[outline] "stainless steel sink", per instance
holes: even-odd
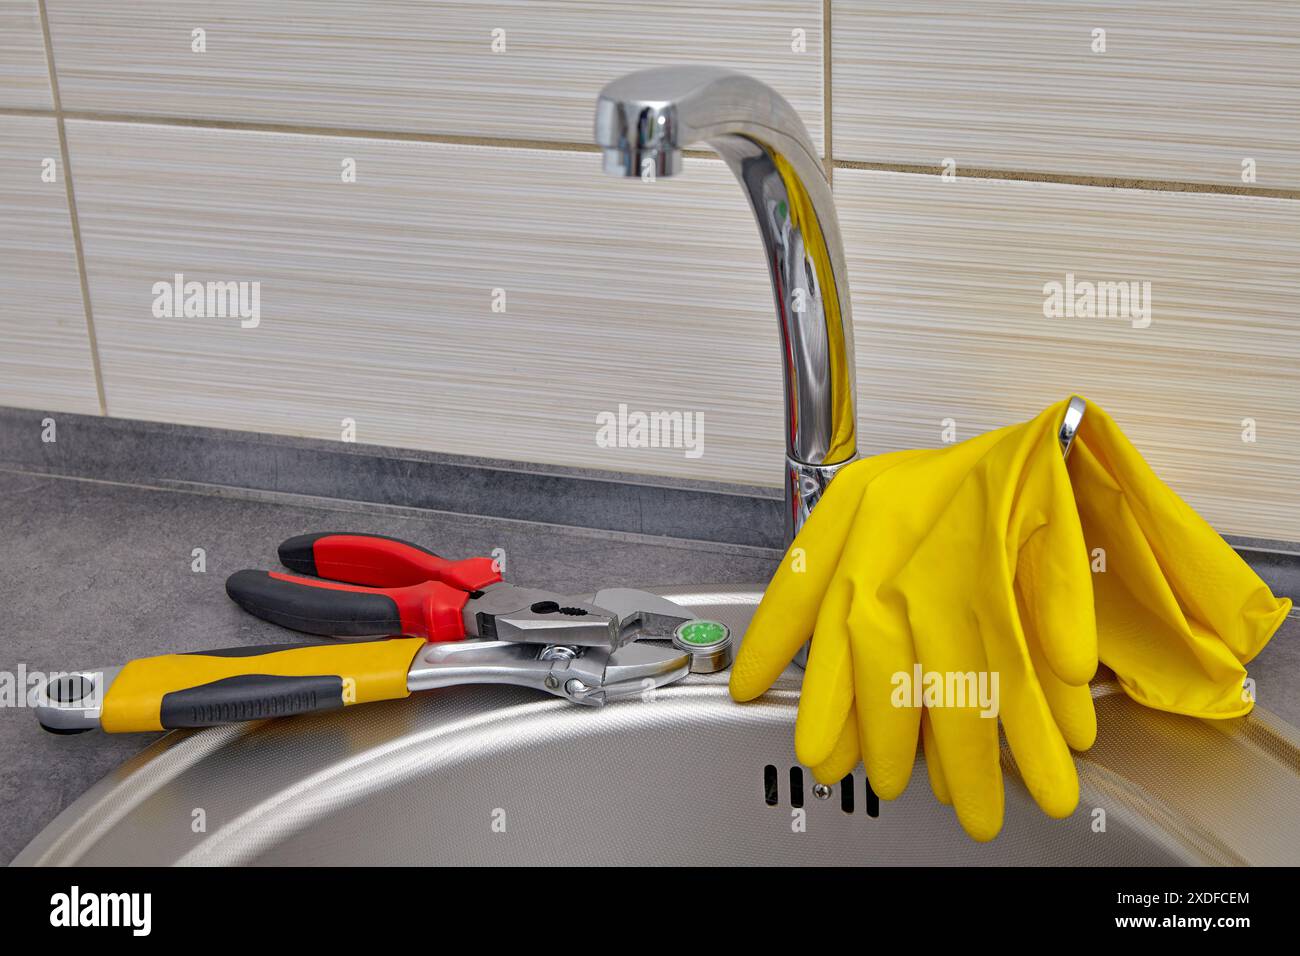
[[[1248,718],[1213,723],[1142,709],[1105,679],[1094,684],[1100,731],[1096,747],[1078,758],[1082,797],[1077,813],[1063,822],[1046,819],[1030,800],[1004,747],[1008,805],[1003,833],[989,845],[973,844],[930,792],[922,765],[901,800],[877,802],[859,768],[851,780],[818,795],[793,756],[792,735],[801,671],[791,668],[764,699],[742,707],[727,697],[726,675],[694,676],[647,699],[592,710],[517,688],[462,687],[326,714],[167,735],[77,800],[20,854],[15,864],[874,864],[947,863],[1086,865],[1300,864],[1300,733],[1259,708]],[[658,589],[742,634],[762,590]]]

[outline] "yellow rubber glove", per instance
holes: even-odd
[[[1090,404],[1074,444],[1069,469],[1088,547],[1093,550],[1100,659],[1115,672],[1123,689],[1132,699],[1152,708],[1205,718],[1242,716],[1253,707],[1253,696],[1244,692],[1245,666],[1270,639],[1292,608],[1290,599],[1277,599],[1243,559],[1211,527],[1158,478],[1104,410]]]
[[[840,470],[784,557],[752,619],[730,676],[731,692],[738,701],[752,699],[767,690],[812,635],[833,578],[837,577],[865,487],[879,475],[903,461],[934,452],[918,450],[887,454],[849,464]],[[826,783],[840,780],[860,759],[856,718],[848,720],[853,711],[852,671],[847,634],[841,631],[818,641],[818,667],[805,672],[796,737],[799,760],[814,770],[815,778]],[[833,607],[825,612],[829,621],[836,613]],[[811,746],[805,738],[811,733],[815,738]]]
[[[811,633],[813,640],[796,731],[798,757],[823,782],[835,782],[854,765],[852,744],[855,695],[868,773],[878,794],[888,799],[899,795],[910,777],[922,715],[919,708],[890,706],[893,672],[911,673],[916,659],[907,633],[897,642],[898,659],[887,665],[884,696],[865,698],[854,687],[855,651],[850,649],[851,625],[863,618],[882,583],[904,568],[976,470],[995,479],[985,484],[1015,490],[1019,483],[997,473],[1010,449],[1024,448],[1029,440],[1047,439],[1055,454],[1056,491],[1069,488],[1054,436],[1065,402],[1030,423],[990,433],[949,448],[889,454],[848,466],[837,476],[779,568],[748,630],[732,674],[732,696],[748,700],[766,690]],[[1053,813],[1070,797],[1073,769],[1052,717],[1059,706],[1067,713],[1055,715],[1073,746],[1089,746],[1095,725],[1085,682],[1096,667],[1096,645],[1088,629],[1081,640],[1044,643],[1038,636],[1041,621],[1054,613],[1091,623],[1091,593],[1082,541],[1076,529],[1070,544],[1045,549],[1051,555],[1064,548],[1078,560],[1050,562],[1021,594],[1044,594],[1063,611],[1040,610],[1028,616],[1032,641],[1025,654],[1053,662],[1077,687],[1069,688],[1059,679],[1050,690],[1028,691],[1047,727],[1035,736],[1049,740],[1043,759],[1027,754],[1022,762],[1033,768],[1045,761],[1052,769],[1036,775],[1055,780],[1041,795]],[[943,566],[960,579],[969,578],[971,552],[946,557]],[[1008,614],[1021,617],[1011,575],[1001,595]],[[1040,589],[1041,580],[1066,570],[1080,580],[1070,587],[1063,581]],[[948,795],[937,759],[929,767],[940,799]],[[1002,542],[1005,529],[996,533],[971,532],[976,539]],[[957,767],[956,778],[964,807],[967,775]],[[1052,536],[1030,536],[1024,547],[1036,550]],[[991,728],[996,749],[996,720],[981,718],[985,730]],[[1063,751],[1070,779],[1059,780]],[[945,589],[937,565],[933,584]],[[1000,785],[996,809],[988,811],[1000,820]],[[995,752],[989,774],[999,775]],[[869,656],[865,659],[882,666],[883,657]],[[1001,457],[983,462],[997,448]],[[982,522],[983,510],[970,517]],[[984,666],[976,660],[966,670]]]
[[[1085,544],[1057,434],[1066,403],[1050,407],[1026,425],[1004,430],[968,469],[910,556],[876,580],[862,581],[848,616],[863,759],[871,784],[882,797],[900,794],[911,776],[921,715],[916,700],[895,693],[899,674],[964,681],[965,699],[925,698],[926,753],[932,755],[931,781],[938,797],[950,799],[964,829],[976,840],[991,840],[1001,828],[1004,796],[1000,767],[999,720],[1025,785],[1044,812],[1056,818],[1071,814],[1078,803],[1078,780],[1069,746],[1089,746],[1096,729],[1087,684],[1097,666],[1092,584]],[[867,493],[886,493],[896,507],[906,506],[905,489],[924,485],[919,462],[914,476],[901,468],[891,473],[895,487],[878,484]],[[972,688],[991,693],[993,708],[972,697]]]
[[[1090,547],[1104,549],[1108,570],[1095,576],[1099,642],[1088,640],[1089,629],[1056,628],[1053,619],[1088,614],[1079,608],[1078,563],[1069,557],[1062,567],[1060,541],[1077,537],[1062,501],[1051,507],[1063,519],[1022,535],[1035,519],[1034,494],[1059,495],[1059,474],[1046,454],[1046,425],[1058,423],[1064,402],[1028,424],[1000,430],[951,448],[879,456],[843,469],[779,568],[747,633],[732,676],[733,697],[750,700],[768,687],[811,632],[814,636],[796,733],[797,752],[821,782],[835,782],[852,768],[861,749],[878,794],[896,797],[910,776],[919,722],[933,791],[943,803],[954,802],[941,754],[946,750],[961,788],[958,816],[973,836],[988,839],[1001,817],[1000,773],[987,730],[958,714],[940,720],[950,738],[975,729],[976,750],[938,742],[933,709],[881,710],[879,741],[866,731],[881,706],[874,691],[855,707],[854,654],[843,622],[867,617],[854,594],[872,593],[861,568],[888,566],[890,600],[917,606],[923,635],[963,621],[963,607],[953,607],[949,622],[926,612],[934,578],[955,564],[935,542],[961,541],[971,513],[1014,490],[1006,544],[1013,585],[1016,618],[1022,623],[1023,651],[1013,632],[985,649],[986,660],[1011,660],[1013,683],[1002,714],[1018,765],[1043,809],[1058,816],[1074,804],[1054,736],[1041,720],[1044,703],[1068,745],[1086,750],[1095,735],[1095,718],[1087,682],[1099,651],[1129,694],[1148,706],[1206,717],[1236,716],[1252,706],[1241,690],[1245,664],[1268,641],[1290,609],[1290,601],[1276,599],[1236,553],[1156,477],[1102,409],[1090,405],[1068,469]],[[861,642],[857,655],[877,669],[887,652]],[[1001,444],[1019,430],[1032,428],[1026,444]],[[945,513],[948,524],[927,543],[921,539]],[[958,574],[970,576],[972,560],[955,560]],[[957,654],[940,639],[935,660]],[[1003,615],[1006,605],[996,602],[991,620]],[[864,748],[858,747],[858,718],[864,727]],[[978,767],[990,768],[981,784]],[[1026,653],[1033,673],[1022,670]]]

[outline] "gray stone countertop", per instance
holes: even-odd
[[[277,569],[276,547],[287,536],[314,531],[344,530],[385,534],[410,540],[451,557],[482,555],[504,548],[507,580],[577,594],[608,585],[644,586],[767,581],[780,555],[766,549],[343,502],[253,493],[200,493],[0,470],[0,589],[6,614],[0,625],[0,671],[52,671],[108,666],[159,653],[317,640],[251,617],[226,598],[224,578],[240,568]],[[0,864],[8,863],[48,822],[91,785],[160,735],[87,733],[62,737],[44,732],[26,707],[2,706],[0,720]],[[191,571],[194,548],[206,551],[206,572]]]
[[[259,492],[163,488],[0,470],[0,587],[6,612],[0,627],[0,670],[61,670],[107,666],[158,653],[309,640],[243,613],[224,595],[224,578],[240,568],[277,568],[276,545],[287,536],[313,531],[346,530],[381,533],[412,540],[454,558],[505,550],[508,580],[578,593],[613,584],[638,586],[766,582],[780,555],[769,549],[576,528]],[[5,705],[0,712],[0,863],[6,863],[67,805],[108,772],[156,738],[154,734],[54,736],[40,729],[29,709]],[[1251,666],[1261,704],[1294,725],[1300,725],[1300,623],[1292,618]],[[206,571],[191,569],[195,547],[206,551]]]

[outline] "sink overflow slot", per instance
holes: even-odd
[[[778,768],[770,763],[763,768],[763,787],[764,801],[767,806],[780,806],[780,777]],[[840,781],[840,808],[845,815],[853,815],[856,811],[856,777],[851,772]],[[796,765],[789,768],[790,806],[797,809],[804,807],[804,772],[802,767]],[[880,811],[879,796],[873,791],[869,779],[863,776],[866,816],[878,819]]]

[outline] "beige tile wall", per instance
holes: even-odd
[[[108,414],[333,438],[350,417],[362,442],[773,485],[780,456],[780,380],[766,274],[743,197],[719,162],[691,159],[685,176],[648,185],[604,179],[588,143],[593,97],[605,80],[639,66],[686,61],[728,63],[769,81],[793,102],[830,158],[850,262],[856,320],[863,451],[937,443],[940,420],[954,417],[962,435],[1020,418],[1075,389],[1110,407],[1167,479],[1224,531],[1300,540],[1300,334],[1294,295],[1300,251],[1300,86],[1296,8],[1285,4],[884,3],[811,0],[456,2],[229,2],[224,4],[45,0],[57,86],[47,76],[38,4],[1,0],[0,112],[0,157],[21,166],[33,152],[70,151],[73,193],[0,182],[0,257],[0,403],[93,412],[101,384]],[[1151,282],[1152,324],[1043,317],[1043,284],[1077,278]],[[597,448],[594,417],[623,403],[634,409],[702,411],[706,451]],[[180,272],[190,279],[260,282],[261,321],[155,318],[153,285]],[[81,237],[88,301],[82,301],[74,235]],[[1257,182],[1240,181],[1244,156],[1256,159]],[[1089,49],[1095,27],[1107,29],[1107,52]],[[948,156],[957,164],[953,182],[934,174]],[[1242,419],[1255,420],[1258,441],[1241,441]],[[206,30],[206,52],[191,52],[193,29]],[[491,51],[495,28],[505,30],[505,53]],[[506,311],[491,310],[494,289],[505,291]],[[354,160],[356,183],[339,175]]]
[[[56,121],[52,118],[0,115],[0,368],[0,404],[98,414],[99,409],[69,213]]]
[[[1300,325],[1296,312],[1296,275],[1300,254],[1300,204],[1292,200],[982,179],[959,179],[842,169],[835,181],[853,283],[863,452],[938,444],[943,419],[955,418],[960,439],[1006,423],[1077,391],[1108,410],[1167,479],[1198,509],[1226,528],[1295,531],[1300,504]],[[1044,283],[1083,280],[1150,282],[1150,318],[1045,318]],[[1255,442],[1242,441],[1244,419],[1254,420]]]
[[[1256,186],[1295,189],[1300,179],[1300,4],[1283,2],[1161,2],[1042,0],[955,2],[951,0],[834,0],[834,122],[836,159],[936,167],[951,157],[958,167],[1073,176],[1242,185],[1243,159],[1254,159]]]
[[[49,0],[64,107],[77,110],[586,143],[591,139],[593,97],[607,81],[632,70],[672,63],[713,63],[745,70],[779,88],[803,116],[820,147],[822,99],[822,0],[636,0],[510,0],[365,0],[224,0],[218,7],[205,0],[136,0],[128,5],[91,0]],[[192,31],[206,30],[206,52],[192,53]],[[795,29],[807,36],[803,53],[791,49]],[[494,31],[500,31],[504,50],[494,53]]]
[[[595,459],[604,467],[768,480],[781,452],[781,382],[769,286],[749,212],[721,161],[688,159],[688,176],[659,180],[651,190],[600,175],[598,156],[586,153],[69,121],[69,146],[78,157],[78,206],[110,408],[115,415],[337,438],[343,418],[355,419],[359,441],[578,464]],[[595,414],[622,402],[639,409],[707,407],[705,457],[691,461],[678,449],[597,449]],[[152,286],[180,272],[188,279],[231,278],[260,282],[260,324],[246,328],[239,320],[154,318]],[[342,160],[356,161],[357,183],[340,182]],[[504,291],[505,312],[492,311],[496,289]]]
[[[36,0],[0,0],[0,107],[40,109],[49,110],[53,106],[38,4]]]

